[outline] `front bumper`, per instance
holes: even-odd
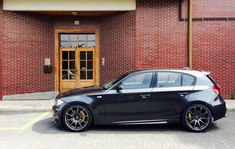
[[[58,106],[59,105],[53,105],[52,109],[53,115],[53,121],[59,126],[60,126],[62,125],[62,121],[61,116],[62,118],[62,113],[66,103],[63,104]]]
[[[222,97],[218,97],[218,99],[211,103],[213,112],[214,121],[215,121],[224,117],[226,117],[227,107],[226,109],[226,104],[223,98]]]

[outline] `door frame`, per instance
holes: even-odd
[[[100,69],[99,58],[99,30],[97,29],[55,29],[54,36],[54,43],[55,41],[54,48],[55,59],[54,62],[54,67],[55,77],[54,75],[55,83],[55,90],[60,92],[60,87],[61,83],[60,76],[60,57],[61,57],[60,52],[60,43],[59,34],[64,33],[95,33],[95,39],[96,47],[94,53],[95,57],[94,58],[94,63],[95,63],[94,67],[95,69],[94,74],[94,78],[95,86],[99,86],[100,84],[100,77],[99,73]]]

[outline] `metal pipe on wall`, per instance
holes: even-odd
[[[192,69],[192,44],[193,40],[192,33],[192,0],[188,0],[188,64],[190,69]]]

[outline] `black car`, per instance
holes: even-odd
[[[128,73],[122,76],[118,79],[110,82],[101,87],[90,87],[77,89],[62,93],[55,98],[55,103],[53,107],[53,116],[56,123],[63,126],[71,131],[82,131],[88,128],[91,124],[100,125],[129,125],[152,124],[180,123],[189,130],[199,132],[206,130],[210,126],[212,122],[224,117],[226,114],[226,106],[224,101],[220,94],[220,88],[216,82],[212,78],[208,72],[192,70],[183,70],[164,69],[160,70],[144,70]]]

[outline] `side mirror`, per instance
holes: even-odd
[[[120,92],[118,91],[123,90],[123,86],[120,85],[116,87],[117,92]]]

